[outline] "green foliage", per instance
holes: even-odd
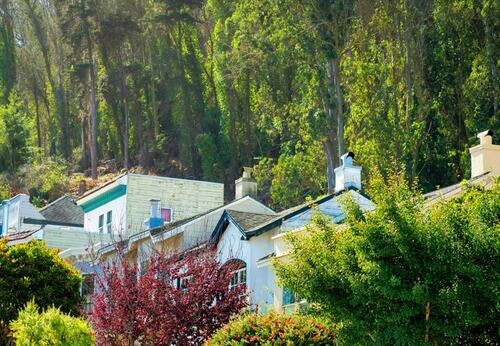
[[[292,154],[285,153],[280,156],[276,165],[268,158],[262,159],[255,167],[255,176],[262,194],[269,193],[270,203],[273,207],[280,208],[288,208],[303,202],[305,197],[310,197],[315,198],[326,191],[326,164],[320,143],[316,143],[309,146],[305,146],[304,150],[298,150]]]
[[[474,344],[493,344],[497,337],[498,264],[500,260],[500,181],[493,182],[491,190],[471,185],[462,196],[425,207],[421,196],[410,189],[402,176],[392,177],[386,185],[379,175],[372,178],[373,184],[370,194],[376,204],[376,210],[363,215],[353,202],[347,202],[347,217],[345,225],[337,226],[320,217],[301,234],[287,236],[291,249],[289,261],[275,263],[277,274],[281,282],[312,303],[317,303],[321,313],[329,316],[342,327],[339,332],[340,339],[347,344],[424,344],[428,343],[447,344],[461,343]]]
[[[207,346],[238,345],[245,345],[249,344],[260,345],[276,345],[334,345],[336,338],[336,331],[335,326],[324,320],[310,316],[302,316],[295,314],[280,314],[273,312],[269,312],[262,315],[249,314],[242,316],[232,321],[215,333],[206,344]]]
[[[5,240],[0,240],[0,326],[8,326],[11,321],[17,318],[18,313],[32,298],[36,304],[42,308],[53,306],[59,307],[65,313],[78,314],[81,305],[80,286],[81,278],[79,272],[67,262],[59,257],[57,249],[49,249],[41,242],[34,240],[24,244],[8,246]]]
[[[0,132],[2,135],[0,139],[0,171],[8,170],[14,172],[21,164],[27,160],[29,152],[28,147],[30,138],[27,124],[29,120],[27,108],[19,95],[16,91],[12,91],[9,97],[9,102],[4,105],[0,105]]]
[[[499,30],[500,6],[493,0],[368,1],[364,0],[252,0],[145,1],[123,0],[70,2],[61,0],[27,2],[19,0],[8,0],[0,18],[0,83],[2,108],[8,107],[6,96],[17,87],[26,110],[26,119],[9,128],[15,135],[23,132],[19,126],[29,128],[29,135],[10,138],[26,139],[26,145],[36,144],[45,157],[61,155],[81,172],[90,166],[90,67],[95,66],[95,93],[97,108],[97,155],[99,160],[115,160],[119,165],[138,165],[165,175],[222,181],[230,185],[239,175],[242,166],[254,166],[257,158],[266,158],[266,172],[259,172],[267,188],[261,198],[282,209],[325,192],[326,162],[332,171],[343,151],[354,151],[369,181],[372,167],[378,167],[386,174],[395,161],[406,168],[409,181],[416,180],[425,191],[457,182],[468,176],[470,167],[468,148],[477,143],[475,134],[488,128],[500,133],[498,110],[499,80]],[[28,151],[11,150],[6,136],[0,136],[0,170],[15,170],[31,156]],[[300,167],[303,161],[312,174],[305,182]],[[0,121],[0,133],[7,133],[5,122]],[[13,32],[22,44],[15,45]],[[345,142],[344,150],[339,148],[343,138]]]
[[[11,198],[10,197],[10,187],[7,183],[7,182],[2,179],[2,177],[0,177],[0,201]]]
[[[63,346],[89,346],[94,345],[94,342],[90,327],[86,321],[81,318],[76,318],[63,313],[57,308],[51,307],[40,313],[38,306],[33,301],[29,301],[26,306],[18,315],[17,319],[10,324],[15,341],[18,346],[46,345]]]
[[[64,194],[68,192],[69,181],[68,170],[66,162],[62,159],[54,157],[48,158],[38,157],[22,167],[20,170],[19,174],[24,181],[24,185],[30,192],[32,197],[40,200],[41,198],[52,201]]]

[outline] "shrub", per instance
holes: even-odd
[[[67,164],[64,160],[57,158],[45,158],[39,157],[22,167],[20,174],[23,177],[26,188],[30,191],[31,195],[34,196],[52,201],[58,198],[68,192],[69,184],[70,180],[68,174],[68,169]]]
[[[248,344],[259,345],[334,345],[336,332],[333,324],[328,323],[311,316],[303,316],[295,314],[279,314],[275,312],[270,312],[262,315],[250,314],[252,315],[246,315],[234,320],[216,332],[206,344],[206,346],[231,345],[244,345]]]
[[[6,327],[13,320],[17,318],[18,313],[30,300],[34,299],[36,304],[44,309],[53,305],[60,307],[62,311],[78,315],[81,305],[80,287],[81,277],[77,270],[58,256],[56,249],[48,249],[43,243],[36,241],[18,245],[8,246],[5,240],[0,240],[0,344],[8,331]]]
[[[32,301],[26,305],[25,309],[20,312],[17,319],[11,323],[11,327],[17,346],[46,345],[55,345],[88,346],[93,345],[94,341],[90,328],[87,322],[80,318],[72,317],[63,313],[57,308],[52,307],[40,313],[38,306]]]

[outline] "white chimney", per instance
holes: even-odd
[[[257,182],[253,179],[252,174],[253,169],[249,167],[243,167],[243,176],[235,181],[235,199],[239,199],[246,196],[257,196]]]
[[[351,187],[361,190],[361,171],[362,167],[353,165],[354,153],[349,152],[341,156],[341,166],[334,169],[335,175],[335,192],[339,192],[347,189]]]
[[[488,172],[492,172],[496,176],[500,175],[500,145],[494,145],[492,142],[493,131],[487,130],[476,135],[480,140],[480,144],[469,149],[471,157],[471,178],[479,176]]]
[[[155,199],[151,199],[150,201],[151,205],[151,210],[150,217],[153,218],[158,218],[159,216],[159,206],[160,200]]]

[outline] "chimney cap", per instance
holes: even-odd
[[[477,133],[477,138],[481,139],[482,138],[488,136],[493,136],[494,132],[490,129],[487,130],[482,132],[478,134]]]
[[[341,156],[341,158],[345,158],[350,157],[354,159],[355,155],[354,153],[349,151],[349,152],[346,153]]]

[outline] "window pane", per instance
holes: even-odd
[[[107,216],[107,222],[109,225],[112,221],[112,211],[108,211]]]
[[[104,223],[104,216],[103,214],[99,216],[99,228],[103,227]]]
[[[283,288],[283,292],[282,305],[287,305],[297,303],[301,301],[302,301],[302,299],[298,294],[287,288]]]

